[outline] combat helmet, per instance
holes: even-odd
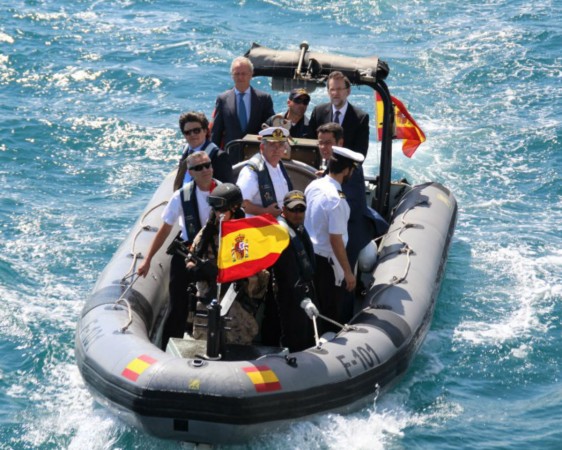
[[[217,186],[210,194],[207,199],[208,204],[216,211],[221,212],[238,209],[241,205],[243,201],[241,190],[237,185],[230,183],[224,183]]]

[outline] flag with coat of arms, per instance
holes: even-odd
[[[288,246],[290,238],[286,229],[280,225],[272,215],[265,214],[248,218],[225,221],[221,222],[221,236],[218,253],[218,283],[224,283],[252,276],[262,270],[272,266],[277,260],[284,249]]]

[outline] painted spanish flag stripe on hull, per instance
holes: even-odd
[[[276,375],[269,367],[264,365],[265,366],[257,366],[247,367],[243,369],[246,373],[254,385],[256,391],[261,393],[266,392],[271,392],[281,390],[281,385]]]
[[[221,237],[219,253],[217,264],[219,269],[218,282],[222,283],[247,277],[269,267],[275,263],[281,253],[289,245],[289,236],[287,231],[278,223],[274,217],[268,214],[250,218],[226,221],[221,223]]]
[[[132,381],[136,382],[139,376],[154,363],[158,361],[147,355],[142,355],[130,362],[122,372],[122,376]]]

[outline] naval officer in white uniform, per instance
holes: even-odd
[[[276,217],[280,215],[282,211],[279,205],[283,205],[284,196],[293,189],[292,183],[283,164],[282,159],[289,149],[288,139],[290,133],[283,127],[269,127],[258,132],[261,138],[260,151],[247,161],[245,166],[241,170],[236,184],[240,187],[244,201],[242,205],[247,217],[268,213]]]
[[[308,211],[305,220],[305,227],[309,233],[314,249],[316,261],[315,284],[317,295],[317,306],[322,314],[339,321],[345,309],[343,303],[346,298],[345,291],[353,291],[356,285],[356,281],[346,253],[346,246],[348,238],[348,221],[350,214],[350,209],[342,190],[342,184],[349,180],[355,168],[365,160],[363,155],[343,147],[333,146],[333,154],[328,165],[328,174],[322,178],[313,181],[305,190]],[[339,331],[331,325],[323,323],[322,331]]]

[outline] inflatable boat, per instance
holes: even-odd
[[[328,412],[345,413],[361,408],[396,383],[409,367],[430,326],[456,221],[457,203],[451,192],[437,182],[414,185],[390,182],[394,111],[385,80],[389,66],[376,58],[350,58],[309,52],[306,43],[298,51],[277,51],[255,45],[246,54],[254,63],[256,76],[272,77],[272,87],[287,90],[299,85],[309,89],[322,84],[331,70],[341,70],[356,84],[368,85],[380,94],[384,104],[383,130],[380,174],[366,183],[366,200],[389,221],[389,229],[377,244],[369,246],[378,257],[374,265],[359,264],[359,275],[365,288],[358,297],[355,317],[338,332],[325,334],[311,348],[298,352],[255,344],[244,346],[231,345],[212,355],[208,341],[194,340],[187,333],[184,339],[171,339],[166,351],[159,348],[159,341],[168,303],[168,280],[171,258],[163,249],[153,257],[150,274],[145,278],[137,278],[135,272],[161,223],[160,215],[172,192],[174,172],[170,173],[157,190],[130,233],[100,276],[80,315],[76,333],[76,361],[85,383],[97,401],[109,408],[125,421],[155,436],[197,443],[216,444],[242,443],[258,435],[278,430],[294,422]],[[314,160],[318,154],[316,141],[301,139],[293,144],[286,167],[296,187],[303,189],[314,177]],[[255,151],[257,140],[250,136],[238,142],[248,154]]]

